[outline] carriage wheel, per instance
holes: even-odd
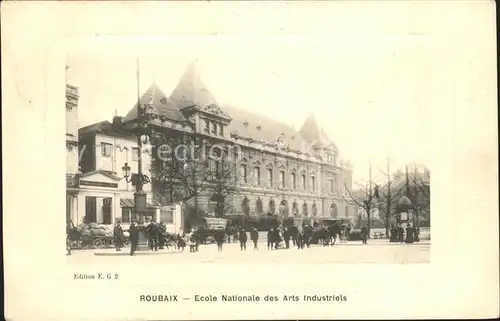
[[[102,240],[98,239],[94,240],[92,244],[94,249],[98,249],[102,247],[103,245],[103,244]]]

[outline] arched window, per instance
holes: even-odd
[[[304,204],[302,206],[302,211],[304,216],[308,216],[308,209],[307,204],[305,201]]]
[[[249,202],[248,197],[247,199],[246,195],[242,201],[242,205],[241,203],[242,209],[242,213],[246,216],[248,216],[250,211]]]
[[[280,204],[280,210],[279,208],[280,215],[284,217],[288,217],[290,215],[288,215],[289,213],[288,204],[286,200],[282,200]]]
[[[273,214],[274,216],[275,212],[275,203],[273,199],[272,198],[269,202],[268,209],[268,213]]]
[[[312,215],[313,217],[317,216],[317,206],[315,202],[313,202],[312,207]]]
[[[335,203],[332,203],[330,207],[330,216],[334,218],[338,217],[337,216],[337,207]]]
[[[256,213],[257,215],[261,215],[263,212],[263,204],[261,199],[259,197],[256,202]]]
[[[298,207],[298,203],[295,201],[297,200],[295,200],[292,205],[292,212],[293,216],[297,216],[299,212]]]

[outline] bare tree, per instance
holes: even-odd
[[[430,215],[430,172],[426,170],[423,174],[415,172],[409,178],[408,190],[410,199],[411,199],[415,215],[417,226],[419,225],[419,216],[422,211],[429,211]]]
[[[216,209],[216,215],[222,215],[231,208],[227,200],[228,196],[236,191],[236,177],[235,161],[228,157],[229,149],[224,149],[224,145],[216,145],[186,134],[169,135],[165,134],[157,134],[153,141],[154,145],[151,166],[151,173],[155,197],[161,203],[179,201],[186,203],[194,198],[195,202],[200,195],[209,195],[217,202]],[[188,206],[187,216],[197,216],[201,214],[196,202],[194,206]]]
[[[344,185],[346,192],[347,190],[348,198],[343,196],[344,201],[354,203],[357,207],[362,209],[366,214],[368,221],[367,230],[368,228],[368,235],[370,235],[372,212],[378,208],[379,198],[379,186],[370,181],[368,183],[364,184],[354,181],[358,189],[357,188],[358,193],[355,193],[349,189],[347,185]]]
[[[210,182],[207,187],[207,189],[212,196],[211,199],[216,202],[215,213],[218,216],[223,216],[227,212],[232,209],[231,203],[228,201],[228,197],[236,192],[237,188],[237,176],[235,162],[233,162],[223,159],[221,160],[213,160],[211,164],[214,174]]]

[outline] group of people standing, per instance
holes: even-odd
[[[395,225],[391,225],[390,232],[390,242],[409,243],[419,242],[419,233],[418,228],[414,227],[410,222],[406,228],[399,224],[397,226]]]

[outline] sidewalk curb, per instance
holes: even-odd
[[[133,256],[138,256],[157,255],[166,255],[182,253],[182,251],[174,252],[153,251],[136,251]],[[94,252],[93,254],[97,256],[131,256],[129,252]]]

